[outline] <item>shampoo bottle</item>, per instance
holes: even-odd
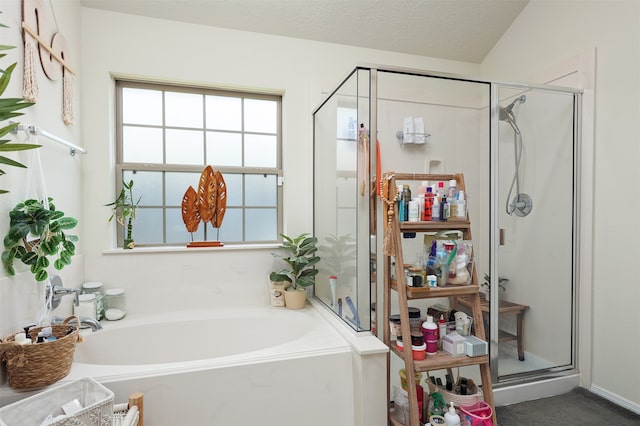
[[[426,355],[436,355],[438,350],[438,327],[433,321],[433,316],[428,315],[426,321],[422,324],[422,328],[424,340],[426,344]]]
[[[447,413],[445,413],[445,422],[446,426],[459,426],[461,425],[461,421],[459,416],[457,413],[453,402],[450,402],[450,406]]]

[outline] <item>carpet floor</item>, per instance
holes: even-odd
[[[496,415],[499,426],[536,426],[545,425],[554,426],[558,425],[583,426],[597,425],[634,426],[640,425],[640,415],[617,405],[583,388],[578,387],[567,393],[561,395],[504,406],[496,407]]]

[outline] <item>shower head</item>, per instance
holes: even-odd
[[[519,103],[524,103],[526,100],[526,95],[521,95],[513,100],[509,105],[504,108],[505,111],[507,112],[511,112],[516,104]]]
[[[515,98],[510,104],[505,107],[499,107],[499,120],[502,121],[512,122],[515,121],[515,117],[513,115],[513,110],[514,106],[518,103],[524,103],[526,100],[526,95],[522,95]]]

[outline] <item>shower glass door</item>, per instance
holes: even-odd
[[[493,89],[492,150],[492,237],[490,279],[492,285],[489,296],[492,374],[496,383],[522,379],[529,376],[571,370],[576,364],[576,346],[576,210],[578,191],[576,163],[577,153],[577,123],[579,95],[566,91],[519,86],[495,85]]]

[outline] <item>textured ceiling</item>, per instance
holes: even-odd
[[[525,6],[529,0],[81,0],[82,5],[86,7],[205,25],[377,49],[476,63],[480,63],[489,52]]]

